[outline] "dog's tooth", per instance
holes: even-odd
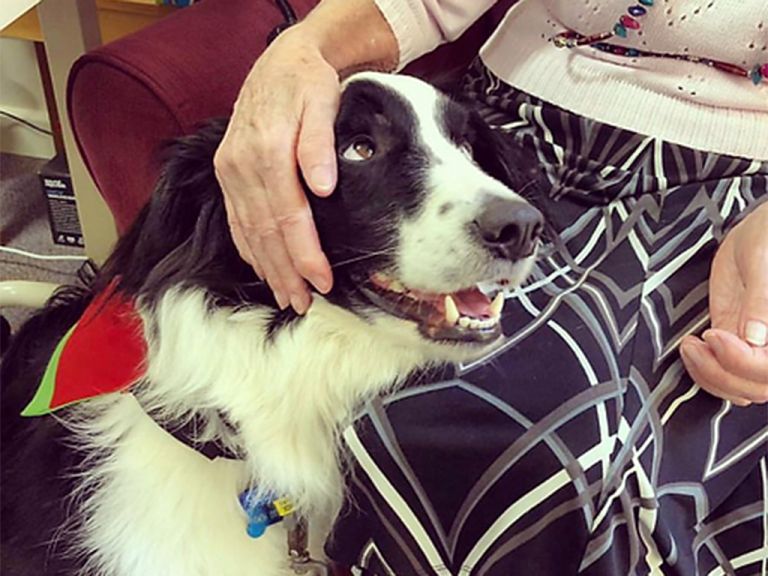
[[[500,318],[504,305],[504,296],[503,292],[499,292],[491,303],[490,308],[493,318]]]
[[[486,319],[481,322],[480,327],[484,329],[490,328],[494,326],[497,323],[495,319]]]
[[[454,300],[451,295],[446,295],[444,303],[445,305],[445,317],[449,325],[452,326],[456,324],[459,319],[460,315],[456,304]]]
[[[463,328],[468,328],[470,327],[471,319],[467,317],[463,316],[458,321],[459,325]]]
[[[406,289],[404,285],[400,282],[396,280],[394,280],[389,284],[388,289],[390,290],[398,293],[402,293],[406,291]]]
[[[477,329],[481,328],[482,321],[477,319],[471,319],[469,323],[469,328],[472,329]]]

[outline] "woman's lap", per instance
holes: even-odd
[[[577,574],[607,575],[652,573],[657,565],[667,574],[707,574],[718,566],[730,574],[743,562],[755,573],[763,539],[763,490],[768,490],[765,466],[766,408],[737,409],[699,390],[685,373],[676,348],[682,336],[707,327],[707,277],[716,246],[737,215],[768,192],[768,165],[703,153],[583,119],[505,87],[478,65],[468,75],[465,89],[491,123],[537,155],[552,190],[540,201],[561,238],[547,247],[528,284],[507,299],[503,319],[507,343],[492,355],[460,369],[448,379],[413,385],[384,401],[373,404],[344,437],[356,467],[351,483],[352,503],[342,514],[328,552],[337,560],[362,566],[377,574]]]

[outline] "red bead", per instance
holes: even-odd
[[[713,61],[712,66],[716,69],[733,74],[738,75],[743,77],[748,75],[749,71],[739,66],[733,64],[722,62],[717,61]]]
[[[620,23],[624,26],[629,29],[637,30],[641,27],[640,23],[629,15],[622,15],[620,19]]]
[[[768,79],[768,63],[765,63],[760,69],[760,71],[764,79]]]

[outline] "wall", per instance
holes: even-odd
[[[14,114],[46,129],[50,129],[43,91],[38,69],[33,42],[8,38],[0,38],[0,110]],[[52,137],[37,132],[0,115],[0,151],[42,158],[50,158],[55,154]]]

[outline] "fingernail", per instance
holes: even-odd
[[[747,322],[745,329],[745,340],[755,347],[765,347],[768,342],[768,326],[761,322],[752,320]]]
[[[283,294],[279,293],[275,293],[275,298],[279,307],[281,310],[285,310],[289,304],[290,303],[288,299]]]
[[[292,295],[290,299],[291,305],[292,307],[298,314],[303,315],[307,310],[309,306],[309,302],[307,302],[305,297],[300,296],[296,295]]]
[[[330,290],[332,285],[330,280],[324,276],[316,276],[309,280],[317,290],[324,294],[328,293]]]
[[[311,170],[310,179],[310,183],[315,190],[321,192],[330,192],[333,185],[331,171],[329,166],[317,166]]]
[[[704,335],[706,343],[712,348],[716,356],[721,357],[724,353],[724,349],[722,340],[714,333],[708,333]]]
[[[694,365],[699,364],[694,356],[698,353],[695,350],[695,346],[691,343],[685,343],[681,345],[681,355],[684,356],[685,360]]]

